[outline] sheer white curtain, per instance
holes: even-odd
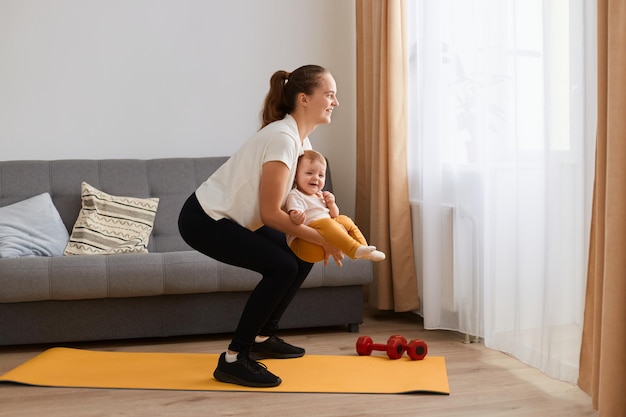
[[[589,77],[590,60],[595,63],[595,51],[586,51],[585,45],[595,47],[594,38],[595,10],[582,0],[409,0],[411,94],[410,99],[410,175],[416,255],[425,328],[450,329],[484,339],[485,345],[508,353],[554,377],[574,383],[577,379],[584,304],[593,155],[595,132],[595,109],[585,101],[595,95],[595,81]]]

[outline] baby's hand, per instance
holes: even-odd
[[[289,210],[289,215],[293,223],[298,225],[303,224],[306,218],[306,216],[304,212],[300,210],[291,210],[290,212]]]
[[[335,203],[335,197],[332,193],[328,191],[324,191],[322,195],[325,202],[327,206],[329,206]]]

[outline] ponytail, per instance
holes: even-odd
[[[266,96],[262,114],[262,128],[274,121],[283,119],[288,112],[284,92],[284,87],[289,77],[290,73],[280,70],[273,74],[270,80],[270,89]]]
[[[265,99],[262,114],[262,128],[275,121],[281,120],[295,109],[298,94],[303,93],[309,96],[317,86],[321,75],[327,72],[325,68],[315,65],[306,65],[297,69],[290,73],[282,70],[277,71],[270,77],[270,89]]]

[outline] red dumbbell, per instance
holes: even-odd
[[[399,359],[405,351],[405,347],[401,339],[396,336],[391,336],[385,345],[381,344],[374,344],[370,336],[362,336],[357,339],[356,346],[357,353],[361,356],[367,356],[371,354],[373,350],[384,351],[390,359]]]
[[[414,339],[407,343],[406,339],[400,335],[393,335],[392,338],[395,338],[401,342],[405,351],[406,351],[408,356],[413,360],[423,360],[427,354],[428,350],[427,346],[425,342],[421,340]]]

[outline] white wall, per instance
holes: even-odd
[[[332,125],[318,127],[310,137],[314,146],[330,159],[338,202],[345,213],[352,216],[354,211],[356,114],[356,46],[354,1],[345,0],[0,0],[0,160],[93,158],[145,158],[229,155],[259,127],[259,115],[271,74],[280,69],[291,71],[300,65],[314,63],[327,67],[337,80],[340,105],[334,113]]]

